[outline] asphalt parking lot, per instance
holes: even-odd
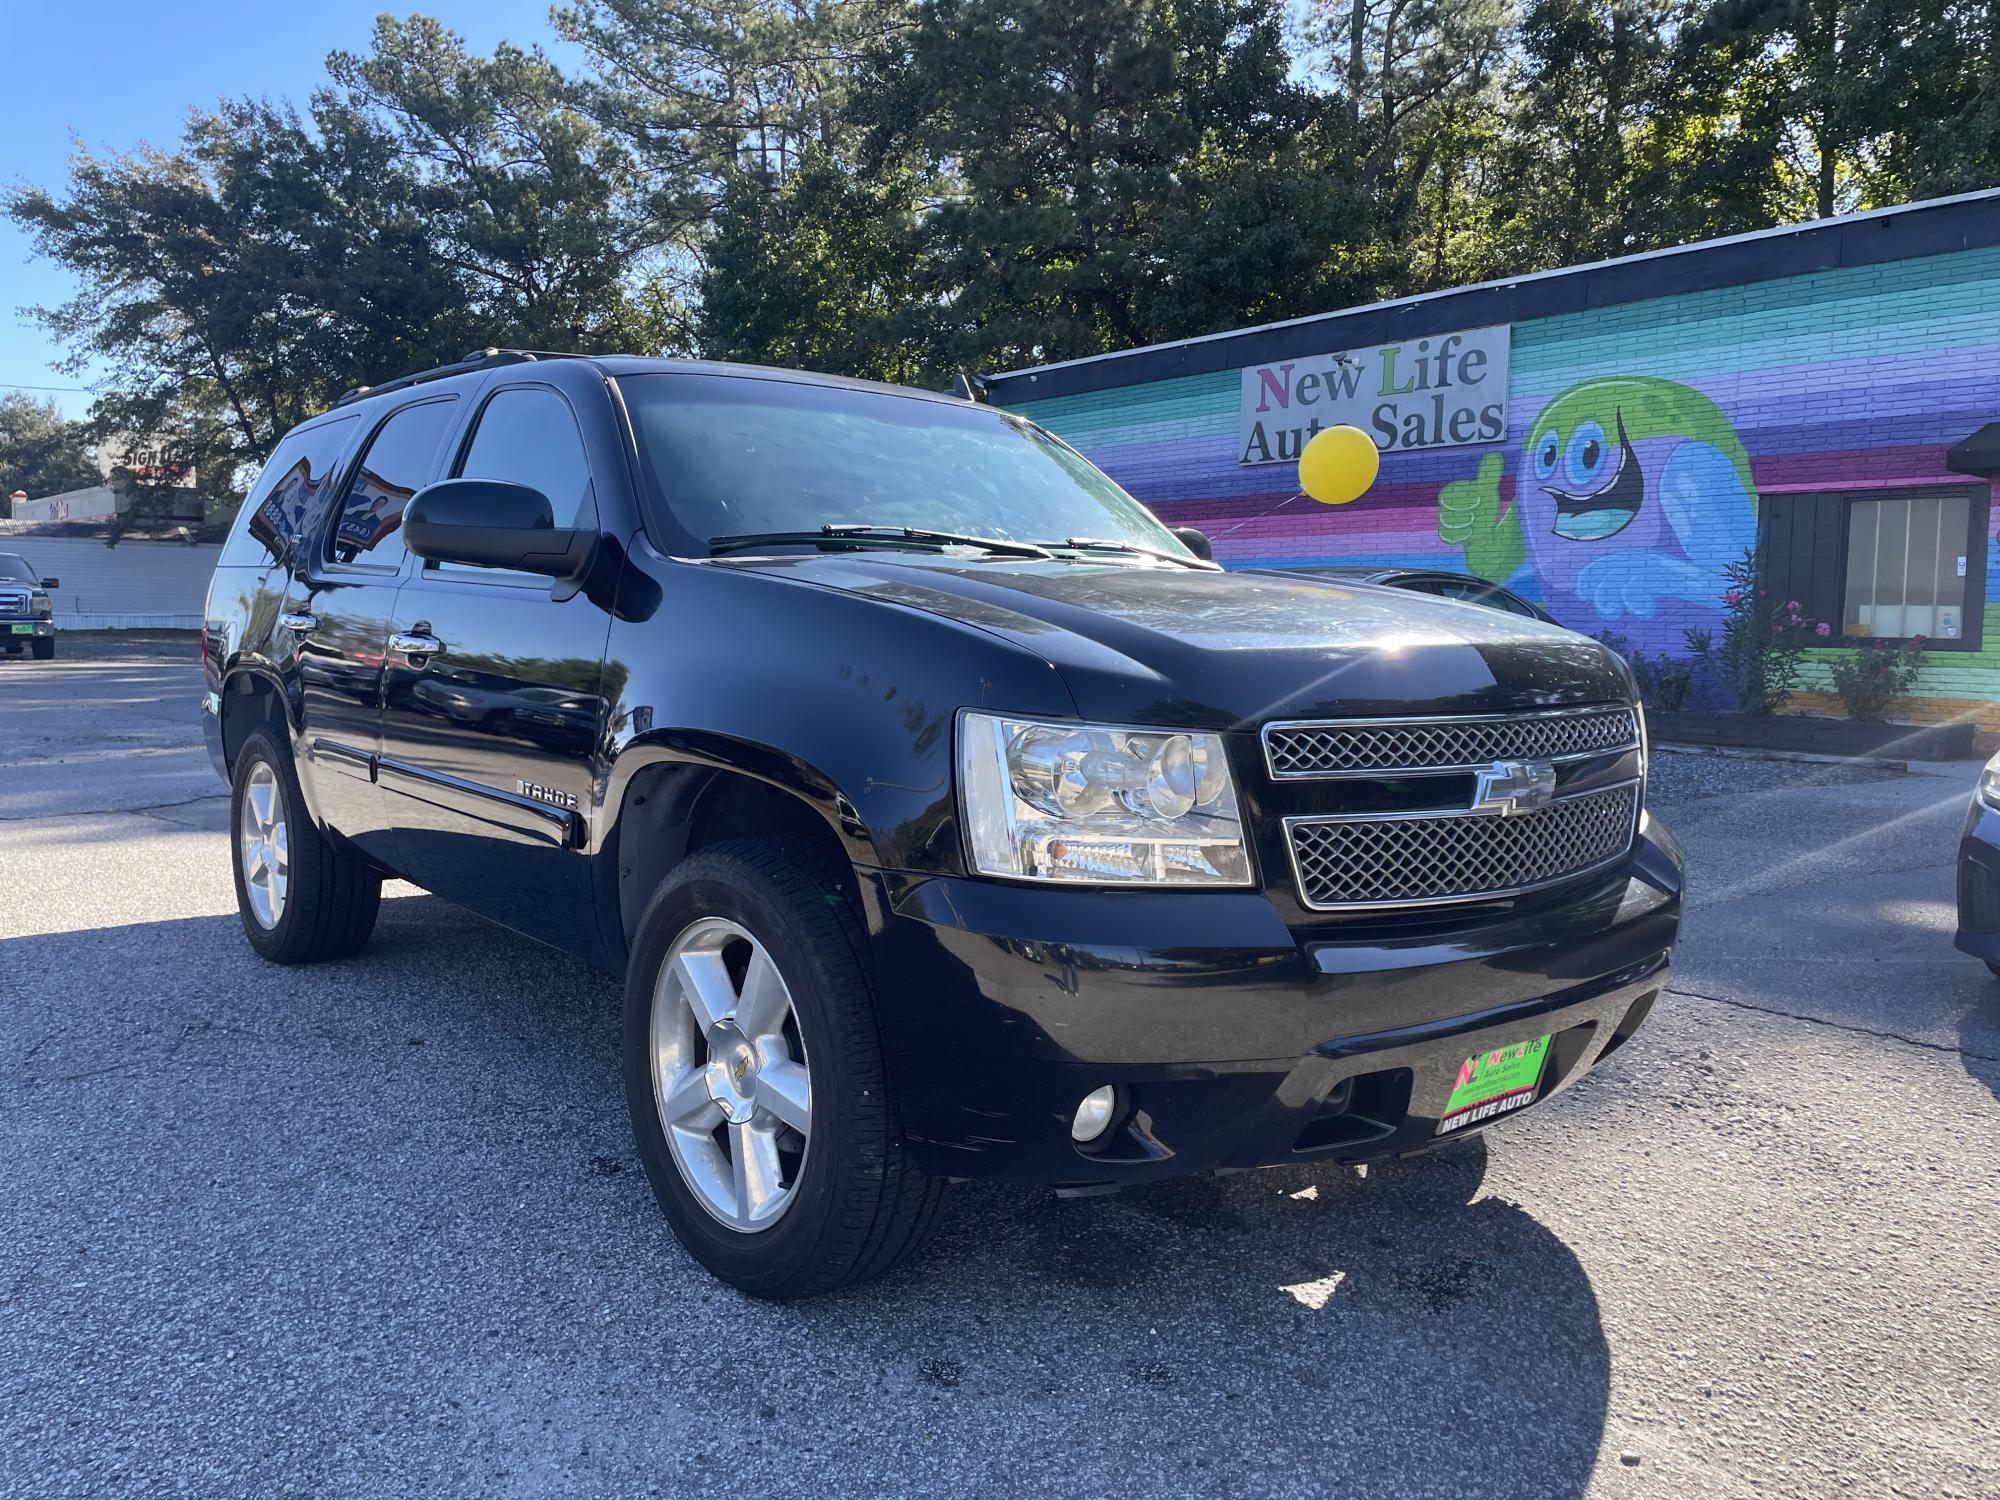
[[[195,739],[191,652],[0,666],[0,1495],[731,1495],[2000,1496],[2000,982],[1950,948],[1953,849],[1973,771],[1904,776],[1662,755],[1654,805],[1687,844],[1694,895],[1672,992],[1638,1042],[1547,1107],[1431,1157],[1374,1173],[1286,1169],[1068,1203],[1022,1189],[960,1189],[929,1252],[887,1280],[809,1305],[763,1306],[710,1282],[674,1244],[632,1155],[616,1063],[617,983],[401,886],[364,956],[313,970],[277,971],[251,956],[234,916],[221,792]]]

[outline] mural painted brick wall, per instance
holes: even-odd
[[[1982,249],[1745,285],[1514,323],[1505,443],[1387,455],[1376,486],[1358,502],[1331,508],[1294,495],[1291,468],[1237,464],[1237,369],[1020,404],[1019,409],[1072,442],[1169,522],[1202,528],[1227,566],[1333,563],[1428,566],[1487,573],[1542,601],[1563,623],[1588,632],[1614,630],[1647,651],[1685,655],[1684,631],[1718,623],[1722,566],[1752,541],[1759,494],[1972,482],[1945,469],[1945,449],[2000,414],[2000,250]],[[1571,474],[1590,446],[1569,447],[1594,422],[1610,439],[1622,419],[1645,476],[1645,499],[1632,524],[1601,540],[1558,535],[1543,482]],[[1937,720],[1968,714],[2000,730],[2000,574],[1989,524],[1983,650],[1930,653],[1905,717]],[[1448,511],[1475,518],[1471,550],[1440,537],[1440,499]],[[1813,667],[1810,686],[1826,687],[1823,668]]]

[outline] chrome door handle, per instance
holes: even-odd
[[[437,638],[428,634],[409,632],[395,632],[389,638],[390,649],[415,662],[443,653],[443,643]]]
[[[281,628],[302,633],[312,632],[319,625],[316,616],[309,612],[285,612],[280,614],[278,621]]]

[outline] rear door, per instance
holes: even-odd
[[[370,433],[307,558],[295,569],[279,622],[280,645],[289,639],[300,693],[303,748],[300,766],[321,819],[390,868],[402,869],[391,822],[371,772],[380,750],[385,658],[394,605],[407,558],[401,539],[402,508],[409,498],[433,478],[458,409],[457,397],[447,394],[407,402],[383,418]]]
[[[597,934],[580,841],[607,712],[601,672],[611,617],[573,585],[502,569],[430,563],[417,566],[396,599],[386,684],[381,783],[393,800],[407,875],[424,887],[510,926],[573,950],[588,951]],[[600,378],[552,372],[542,378],[501,380],[487,390],[449,470],[452,477],[487,478],[531,485],[549,498],[556,527],[597,528],[597,510],[584,431],[609,430],[609,398]]]

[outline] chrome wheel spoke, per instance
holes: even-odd
[[[804,1136],[810,1131],[810,1080],[806,1069],[787,1058],[774,1060],[762,1067],[758,1072],[756,1102],[759,1107]]]
[[[748,1123],[732,1125],[729,1130],[730,1150],[738,1221],[745,1226],[752,1225],[765,1218],[778,1198],[789,1191],[782,1184],[780,1163],[774,1135],[769,1131]]]
[[[777,1033],[790,1009],[790,995],[768,953],[760,948],[753,954],[747,967],[735,1013],[736,1023],[745,1036],[754,1039]]]
[[[674,973],[684,1001],[692,1012],[699,1028],[706,1032],[735,1009],[736,997],[721,952],[683,952],[674,959]]]
[[[711,1093],[709,1067],[689,1068],[669,1086],[662,1101],[662,1113],[667,1123],[674,1128],[708,1132],[713,1130],[724,1118]]]

